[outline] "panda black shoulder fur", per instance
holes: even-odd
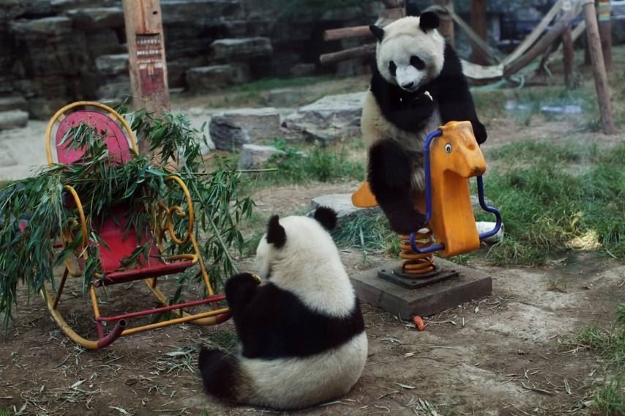
[[[377,39],[376,64],[363,108],[361,126],[364,142],[368,152],[368,168],[367,179],[379,205],[389,220],[392,229],[401,234],[415,232],[424,225],[425,216],[414,208],[415,195],[425,190],[424,174],[423,143],[428,134],[450,121],[470,121],[478,144],[483,143],[487,137],[485,128],[478,119],[472,97],[457,54],[437,31],[440,21],[435,12],[425,12],[418,17],[410,16],[399,19],[382,28],[374,25],[370,26],[371,31]]]
[[[260,276],[268,282],[262,285],[252,274],[243,273],[232,276],[226,283],[225,292],[242,349],[239,354],[228,356],[217,350],[202,349],[199,356],[199,366],[207,394],[229,402],[284,410],[304,408],[339,398],[348,392],[361,376],[367,357],[368,343],[359,303],[335,245],[328,231],[336,227],[337,215],[331,208],[318,207],[313,217],[295,216],[280,218],[276,215],[270,218],[266,231],[257,248],[256,267]]]

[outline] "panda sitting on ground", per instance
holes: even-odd
[[[226,283],[225,292],[242,349],[238,355],[226,355],[218,350],[200,349],[199,365],[206,393],[227,402],[285,410],[303,408],[337,399],[347,393],[359,379],[367,359],[368,342],[358,300],[329,231],[336,226],[337,214],[331,208],[319,207],[312,217],[292,216],[280,219],[277,215],[271,216],[265,234],[257,247],[256,266],[260,276],[268,282],[263,285],[253,274],[243,273],[232,276]]]
[[[375,67],[362,111],[361,128],[368,155],[367,178],[371,191],[388,219],[392,229],[400,235],[418,231],[425,223],[426,217],[415,209],[415,198],[425,190],[423,146],[426,136],[449,121],[470,121],[478,144],[482,144],[487,138],[486,130],[477,117],[473,100],[457,54],[437,31],[440,21],[435,12],[424,12],[419,17],[409,16],[397,20],[382,28],[371,24],[370,30],[377,39]]]

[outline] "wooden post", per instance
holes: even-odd
[[[470,22],[473,30],[481,39],[487,42],[487,12],[486,14],[487,7],[486,0],[472,0],[471,9]],[[482,65],[489,65],[489,60],[478,48],[472,47],[472,59],[475,64]]]
[[[128,49],[130,79],[132,91],[133,103],[132,107],[136,110],[144,107],[157,116],[161,115],[163,111],[170,108],[164,41],[161,13],[160,0],[122,0]],[[140,140],[139,147],[142,152],[147,152],[144,141]]]
[[[609,0],[598,0],[597,8],[598,16],[598,25],[604,62],[606,71],[610,73],[612,66],[612,59],[611,48],[612,44],[611,25],[611,5]]]
[[[440,14],[440,19],[441,23],[439,28],[439,32],[444,36],[449,44],[453,47],[454,45],[454,23],[451,17],[448,13]],[[453,4],[452,0],[434,0],[434,4],[442,6],[449,10],[453,11]]]
[[[571,24],[569,23],[564,30],[562,37],[563,61],[563,65],[565,84],[568,88],[572,88],[572,78],[574,67],[574,50],[572,36]],[[572,0],[563,0],[562,13],[565,14],[572,9]]]
[[[598,100],[599,107],[603,128],[604,134],[616,134],[616,128],[613,121],[607,78],[601,46],[601,42],[594,2],[589,1],[583,5],[585,16],[587,37],[593,70]]]

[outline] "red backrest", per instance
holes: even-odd
[[[63,164],[70,164],[74,163],[80,159],[84,152],[80,149],[74,149],[69,146],[70,140],[66,140],[65,144],[61,144],[66,133],[70,129],[84,123],[97,129],[99,133],[106,132],[105,144],[109,150],[110,157],[122,164],[131,159],[132,155],[128,140],[121,127],[112,119],[105,114],[99,112],[86,110],[80,110],[70,114],[61,121],[58,128],[55,139],[57,153],[58,163]]]

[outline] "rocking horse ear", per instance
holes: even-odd
[[[283,247],[286,242],[286,233],[284,228],[279,224],[279,215],[273,215],[270,219],[268,223],[267,232],[267,242],[274,245],[278,249]]]

